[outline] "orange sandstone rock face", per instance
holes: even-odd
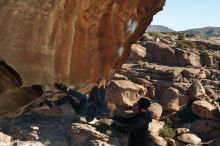
[[[163,8],[164,0],[102,0],[98,1],[92,0],[6,0],[0,0],[0,63],[7,64],[16,74],[21,80],[23,86],[27,86],[35,84],[41,84],[57,82],[61,82],[77,86],[82,87],[96,80],[101,76],[110,78],[116,69],[126,60],[129,55],[130,47],[145,30],[150,23],[154,14]],[[0,79],[0,86],[4,85]],[[21,84],[16,82],[15,87]],[[8,77],[0,73],[0,76]],[[7,81],[12,84],[14,82]],[[10,87],[11,85],[6,85]]]

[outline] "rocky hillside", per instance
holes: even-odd
[[[148,27],[146,31],[147,32],[175,32],[175,30],[169,28],[169,27],[158,25],[152,25],[148,26]]]
[[[189,34],[173,33],[147,33],[142,37],[138,43],[132,45],[132,51],[129,59],[115,75],[108,88],[107,93],[107,98],[116,104],[119,109],[127,109],[141,97],[146,96],[150,98],[153,104],[149,109],[153,116],[154,120],[151,126],[153,125],[152,130],[150,127],[150,138],[152,139],[153,145],[165,146],[169,145],[173,146],[180,145],[191,145],[196,146],[206,144],[210,146],[216,146],[219,144],[220,116],[220,69],[220,45],[207,43],[202,41],[198,41],[197,37]]]
[[[187,32],[192,33],[198,35],[215,36],[220,36],[220,27],[205,27],[203,28],[190,29],[183,32]]]

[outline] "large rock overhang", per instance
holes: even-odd
[[[15,85],[29,86],[35,84],[44,84],[56,82],[61,82],[79,87],[83,87],[96,80],[100,77],[104,77],[110,79],[116,69],[120,67],[125,62],[129,55],[131,44],[135,42],[145,31],[152,20],[153,16],[164,7],[165,0],[102,0],[98,1],[90,0],[16,0],[0,0],[0,60],[10,68],[11,68],[21,81]],[[8,87],[13,87],[13,79],[9,83]],[[2,87],[5,83],[0,83]],[[7,74],[1,74],[3,75],[7,77]]]

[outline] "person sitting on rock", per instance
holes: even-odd
[[[138,102],[133,106],[134,112],[134,116],[126,118],[118,117],[116,116],[111,119],[101,119],[100,122],[102,122],[121,132],[125,133],[129,133],[128,146],[147,146],[149,145],[149,141],[147,137],[148,132],[148,128],[149,124],[152,120],[151,114],[147,111],[147,110],[151,103],[149,99],[145,98],[140,98]]]
[[[62,83],[56,83],[55,86],[58,89],[66,93],[66,96],[63,98],[53,102],[47,99],[45,99],[45,103],[51,108],[55,106],[58,106],[66,103],[70,103],[73,108],[76,112],[78,114],[81,116],[86,118],[87,116],[88,100],[87,96],[83,94],[72,89],[69,89],[68,91],[68,87]]]
[[[97,85],[94,87],[92,89],[89,94],[89,104],[90,102],[89,111],[89,118],[88,120],[90,121],[94,119],[94,118],[98,118],[98,119],[108,114],[108,110],[107,106],[105,102],[105,92],[106,80],[104,78],[100,78],[97,82]]]

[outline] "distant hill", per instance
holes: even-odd
[[[146,32],[175,32],[175,31],[165,26],[159,25],[151,25],[147,28]]]
[[[220,36],[220,27],[205,27],[203,28],[199,28],[186,30],[183,32],[187,32],[192,33],[196,35],[200,35],[215,36]]]

